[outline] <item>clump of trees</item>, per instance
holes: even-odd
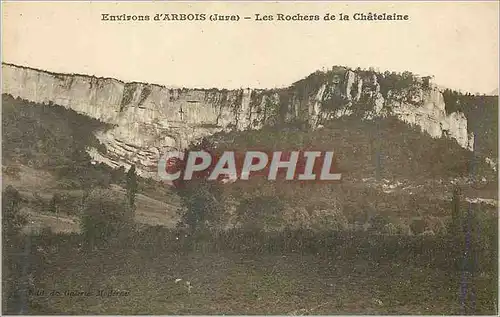
[[[110,197],[106,195],[92,195],[85,201],[83,209],[83,215],[81,221],[81,230],[87,247],[91,250],[97,247],[103,246],[121,238],[120,233],[124,230],[128,229],[129,221],[125,211],[127,206],[119,199],[110,199]]]
[[[388,90],[402,90],[407,89],[413,86],[417,81],[418,77],[409,71],[405,71],[401,73],[386,71],[382,74],[378,74],[377,78],[380,86],[380,90],[383,96],[387,96]]]
[[[183,180],[183,176],[184,170],[183,166],[184,162],[180,161],[178,162],[181,172],[179,180],[174,181],[175,189],[177,193],[181,198],[181,203],[182,207],[179,211],[181,220],[179,225],[186,227],[192,234],[203,231],[217,224],[219,224],[224,215],[224,203],[222,197],[222,190],[219,185],[212,181],[208,181],[207,178],[209,171],[204,171],[200,177],[189,181]],[[211,153],[215,149],[214,144],[207,139],[203,138],[200,142],[191,144],[189,150],[194,151],[198,151],[202,150]],[[188,152],[186,151],[186,158]]]
[[[91,250],[97,247],[108,245],[114,242],[122,243],[130,237],[134,230],[135,202],[138,186],[136,171],[134,164],[127,173],[126,178],[126,194],[122,196],[115,192],[101,188],[97,188],[88,192],[84,199],[82,209],[81,230],[87,247]]]
[[[442,92],[444,100],[446,112],[449,114],[455,112],[460,112],[464,113],[468,117],[471,113],[471,111],[476,109],[478,103],[480,103],[481,96],[475,96],[469,92],[465,93],[458,91],[450,89],[446,89]]]

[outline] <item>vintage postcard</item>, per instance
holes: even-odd
[[[493,1],[400,2],[350,1],[267,2],[263,1],[43,2],[3,1],[2,10],[2,315],[498,315],[498,150],[499,2]]]

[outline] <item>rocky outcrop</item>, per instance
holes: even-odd
[[[460,112],[446,113],[444,98],[438,87],[420,78],[415,77],[412,83],[403,88],[388,90],[386,96],[382,95],[380,86],[376,74],[357,73],[351,70],[345,70],[345,90],[343,90],[342,83],[338,75],[333,77],[333,81],[325,83],[319,88],[311,114],[313,128],[321,125],[321,123],[333,117],[340,117],[361,111],[364,119],[372,119],[377,116],[395,115],[401,120],[411,125],[417,126],[434,138],[446,137],[454,139],[463,147],[473,151],[474,134],[468,132],[467,120],[464,114]]]
[[[155,177],[158,158],[165,150],[185,148],[192,141],[219,131],[256,129],[281,122],[301,121],[313,129],[320,128],[328,119],[357,114],[368,120],[378,116],[394,115],[409,124],[418,126],[433,137],[448,137],[454,139],[464,148],[473,149],[473,137],[468,134],[466,117],[461,113],[446,114],[443,97],[439,89],[425,79],[416,78],[408,84],[398,86],[381,82],[380,75],[373,71],[352,70],[344,67],[335,67],[327,72],[317,72],[285,89],[257,90],[178,89],[143,83],[126,83],[115,79],[69,74],[57,74],[19,66],[2,64],[2,88],[4,93],[36,103],[54,103],[113,125],[108,131],[95,131],[97,138],[106,146],[106,153],[101,153],[94,149],[88,149],[94,159],[112,166],[136,164],[140,173],[144,176]]]

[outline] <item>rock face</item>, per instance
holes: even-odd
[[[168,150],[186,148],[192,141],[219,131],[254,129],[283,122],[301,122],[314,130],[330,119],[350,115],[358,115],[367,120],[380,116],[394,115],[409,124],[418,126],[433,137],[448,137],[454,139],[464,148],[473,149],[473,136],[468,134],[466,117],[461,113],[446,114],[443,96],[439,90],[426,79],[414,77],[407,83],[387,83],[387,77],[372,71],[353,70],[343,67],[335,67],[327,72],[317,72],[285,89],[257,90],[176,89],[144,83],[127,83],[114,79],[68,74],[59,74],[6,64],[2,64],[2,92],[36,103],[53,103],[114,125],[110,130],[95,132],[97,137],[106,147],[106,153],[100,153],[95,149],[88,149],[94,160],[113,166],[136,164],[138,171],[144,176],[155,177],[159,155]]]

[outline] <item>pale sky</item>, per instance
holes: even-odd
[[[489,93],[498,87],[499,54],[498,50],[499,2],[409,2],[403,3],[375,2],[342,2],[260,3],[251,2],[169,3],[115,3],[111,2],[73,3],[3,2],[3,62],[12,63],[56,72],[85,74],[173,86],[208,88],[269,88],[286,86],[317,70],[337,65],[399,71],[408,70],[421,75],[434,75],[436,83],[446,87],[472,92]],[[212,13],[245,15],[262,14],[319,14],[321,19],[326,13],[351,15],[351,21],[289,22],[260,22],[242,19],[238,22],[101,22],[101,13],[118,14],[148,14],[152,17],[157,13]],[[352,21],[352,15],[357,12],[368,12],[409,14],[410,21]]]

